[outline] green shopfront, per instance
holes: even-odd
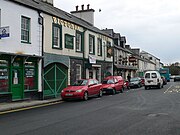
[[[34,98],[38,98],[39,97],[38,92],[38,66],[39,60],[42,58],[32,56],[20,55],[15,55],[1,54],[0,57],[0,102],[9,101],[14,101],[28,99]]]

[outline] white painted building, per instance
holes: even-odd
[[[30,8],[25,5],[21,4],[17,0],[12,1],[2,0],[0,2],[0,28],[6,27],[8,29],[1,29],[0,36],[0,75],[0,81],[2,82],[0,88],[0,94],[3,94],[3,99],[18,100],[29,98],[33,98],[38,97],[38,92],[42,91],[41,69],[42,49],[42,26],[38,21],[40,17],[37,11]],[[2,33],[9,34],[7,38]]]

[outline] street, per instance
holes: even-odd
[[[0,135],[180,135],[180,82],[175,82],[171,81],[161,89],[155,89],[145,90],[144,87],[133,89],[114,95],[106,95],[100,98],[92,98],[87,101],[70,101],[57,104],[50,106],[39,108],[23,111],[0,115]]]

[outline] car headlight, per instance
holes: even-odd
[[[63,93],[65,91],[63,90],[60,92]]]
[[[107,89],[114,89],[112,87],[108,87]]]
[[[77,92],[82,92],[82,89],[78,90],[75,91]]]

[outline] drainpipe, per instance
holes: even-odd
[[[85,40],[86,42],[85,37],[85,33],[87,30],[88,29],[84,29],[83,34],[83,41],[84,39],[83,44],[84,42],[82,50],[83,52],[83,76],[81,77],[85,78],[86,74],[85,63]]]
[[[44,71],[44,56],[43,58],[44,54],[44,19],[41,13],[43,12],[39,11],[38,10],[39,17],[39,21],[38,19],[40,25],[41,23],[42,26],[42,51],[41,49],[42,53],[42,58],[43,56],[42,60],[41,65],[42,70],[41,68],[42,72],[41,70],[41,75],[42,81],[41,79],[42,83],[41,81],[42,87],[42,91],[40,95],[40,99],[43,100],[44,98],[44,94],[43,96],[44,90],[44,83],[43,79]]]

